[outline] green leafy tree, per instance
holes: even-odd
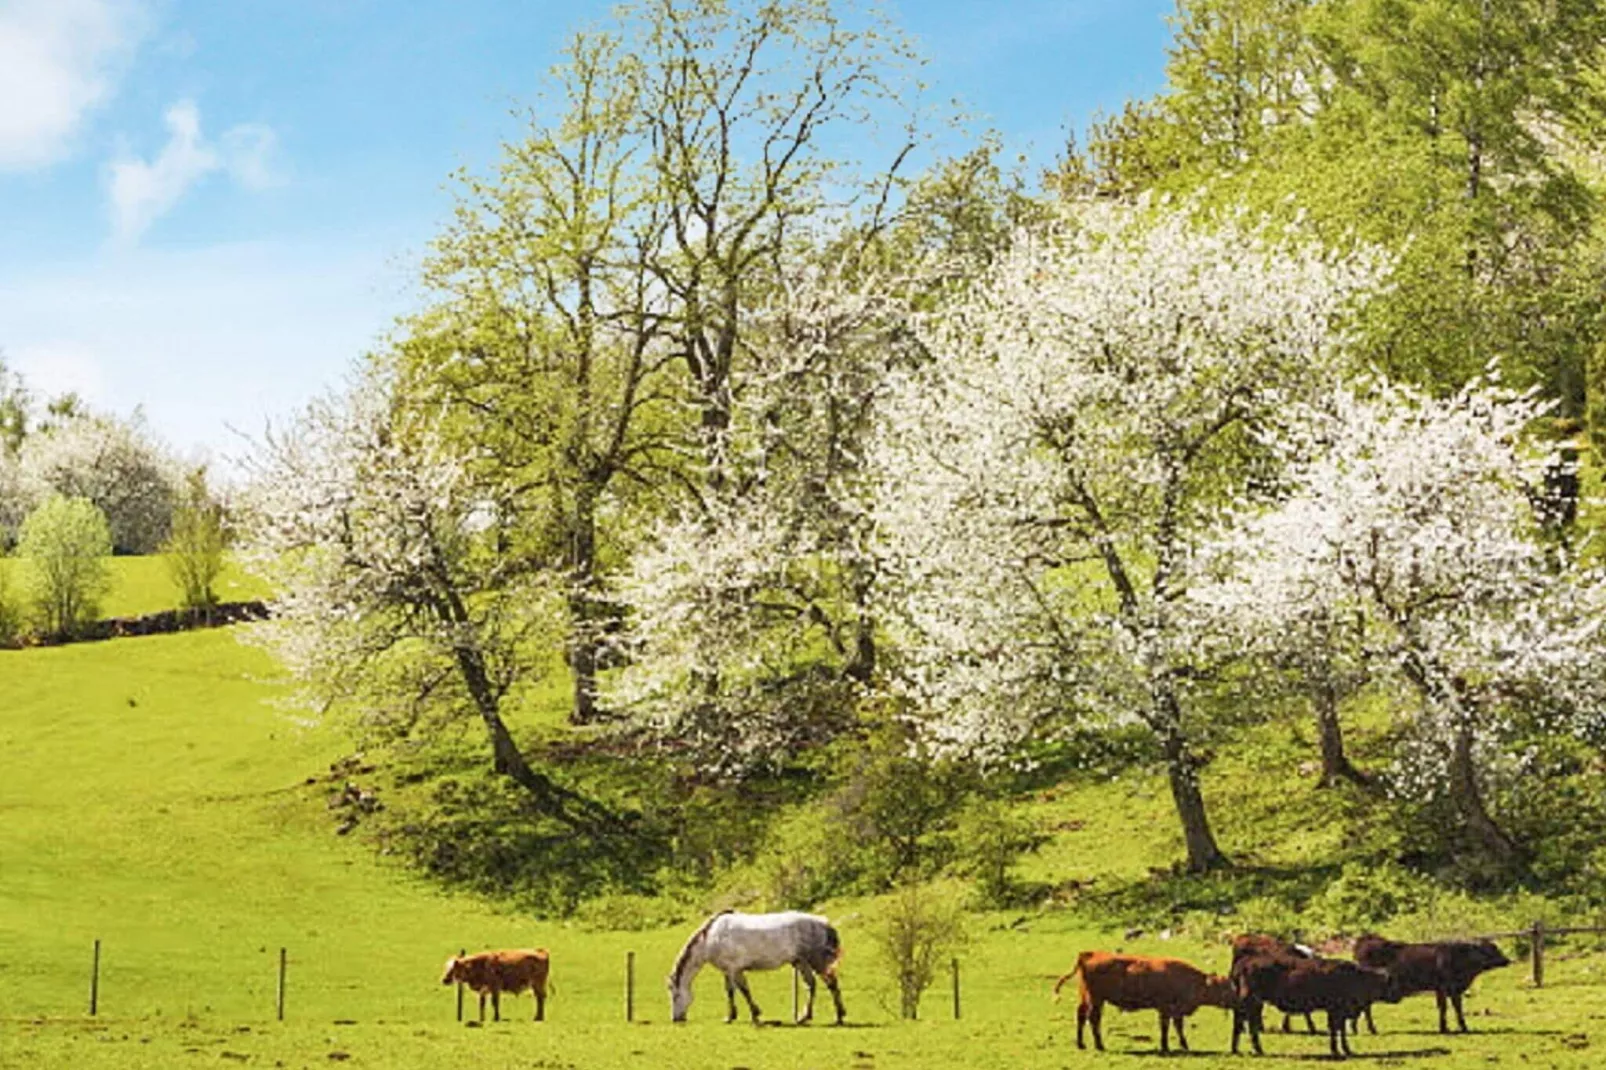
[[[227,541],[227,532],[223,506],[211,496],[207,486],[204,467],[188,473],[181,500],[174,512],[169,536],[162,548],[171,578],[179,591],[182,608],[204,614],[210,613],[218,604],[215,584],[222,569]]]
[[[104,559],[112,552],[110,530],[104,513],[87,499],[53,496],[27,517],[22,526],[17,555],[29,562],[33,575],[33,604],[42,633],[53,636],[72,636],[97,616],[101,599],[110,587],[110,572]]]

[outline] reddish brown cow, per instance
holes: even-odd
[[[528,950],[498,950],[448,959],[442,983],[446,985],[457,983],[465,984],[479,995],[479,1020],[483,1022],[487,994],[491,997],[495,1022],[500,1020],[500,993],[505,992],[516,994],[527,989],[532,992],[535,1002],[534,1020],[543,1021],[549,973],[549,956],[545,949]]]
[[[1057,1001],[1060,988],[1073,977],[1080,975],[1077,1048],[1084,1048],[1084,1026],[1091,1023],[1096,1048],[1103,1052],[1101,1025],[1103,1004],[1109,1003],[1123,1010],[1156,1010],[1160,1017],[1160,1051],[1169,1053],[1169,1028],[1174,1022],[1179,1048],[1188,1051],[1183,1020],[1203,1005],[1232,1009],[1236,1004],[1229,978],[1208,974],[1190,964],[1176,959],[1126,955],[1097,951],[1082,951],[1073,970],[1060,978],[1053,989]]]
[[[1436,994],[1440,1033],[1449,1033],[1446,1015],[1447,1001],[1454,1007],[1461,1033],[1469,1032],[1461,1004],[1463,997],[1477,976],[1486,970],[1511,964],[1510,960],[1491,942],[1487,940],[1410,944],[1390,940],[1368,933],[1357,940],[1354,949],[1355,960],[1364,966],[1387,969],[1395,978],[1403,995],[1432,991]]]

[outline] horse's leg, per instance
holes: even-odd
[[[845,1020],[845,1010],[840,993],[839,982],[834,970],[829,969],[821,973],[833,997],[836,1015],[836,1022],[839,1026]]]
[[[760,1020],[760,1011],[752,996],[743,972],[737,971],[735,975],[735,984],[744,996],[749,1007],[752,1020],[757,1025]]]
[[[802,1016],[796,1020],[798,1025],[810,1022],[813,1016],[816,993],[816,979],[814,971],[804,962],[799,961],[795,966],[807,986],[807,1002]]]
[[[734,1022],[737,1016],[735,1001],[735,982],[732,974],[726,973],[725,978],[725,986],[728,1004],[727,1024]]]

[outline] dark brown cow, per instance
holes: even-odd
[[[1374,934],[1365,934],[1357,940],[1354,949],[1355,960],[1364,966],[1387,969],[1395,979],[1403,996],[1431,990],[1436,995],[1440,1033],[1449,1033],[1446,1012],[1447,1002],[1453,1005],[1461,1033],[1469,1032],[1463,1012],[1462,999],[1474,980],[1484,971],[1508,965],[1511,961],[1489,940],[1407,944],[1390,940]]]
[[[1298,958],[1315,958],[1314,953],[1307,947],[1264,934],[1243,934],[1234,938],[1231,945],[1233,965],[1250,954],[1280,954]],[[1316,1028],[1311,1015],[1307,1012],[1304,1017],[1308,1033],[1315,1034]],[[1283,1018],[1282,1032],[1291,1033],[1291,1015],[1285,1014]]]
[[[1085,1048],[1084,1027],[1091,1023],[1096,1049],[1104,1051],[1101,1031],[1102,1009],[1106,1002],[1124,1010],[1156,1010],[1160,1017],[1160,1051],[1169,1053],[1169,1028],[1174,1022],[1179,1048],[1188,1051],[1183,1020],[1204,1004],[1231,1009],[1235,1004],[1229,978],[1208,974],[1190,964],[1177,959],[1124,955],[1098,951],[1081,952],[1074,969],[1059,979],[1053,991],[1057,1001],[1061,987],[1074,976],[1080,975],[1077,1048]]]
[[[1398,987],[1388,973],[1344,961],[1271,954],[1250,954],[1236,961],[1230,973],[1239,1007],[1234,1012],[1232,1051],[1237,1054],[1241,1034],[1247,1024],[1255,1054],[1261,1054],[1262,1007],[1267,1003],[1286,1013],[1326,1012],[1330,1049],[1335,1058],[1350,1054],[1346,1024],[1379,999],[1395,1003],[1400,997]]]
[[[550,957],[545,949],[491,951],[448,959],[442,981],[444,985],[459,983],[465,984],[479,995],[479,1020],[483,1023],[487,994],[492,998],[494,1021],[500,1021],[500,993],[507,992],[514,994],[527,989],[532,992],[535,1002],[534,1021],[544,1020],[544,1005],[546,1000]]]

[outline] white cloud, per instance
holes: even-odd
[[[86,113],[110,97],[117,75],[145,30],[145,7],[137,0],[0,0],[0,172],[32,169],[49,165],[66,155]]]
[[[201,137],[199,112],[193,102],[182,101],[168,110],[165,121],[170,133],[169,140],[156,158],[150,163],[135,158],[116,161],[111,166],[109,189],[116,237],[128,241],[136,240],[154,220],[171,209],[197,181],[220,166],[219,156]]]
[[[242,187],[256,191],[277,184],[273,161],[277,140],[271,128],[257,124],[238,124],[224,133],[220,149],[207,142],[202,133],[199,109],[193,101],[183,100],[170,107],[164,118],[170,137],[158,155],[149,162],[128,155],[110,165],[109,191],[115,238],[126,243],[134,243],[155,220],[170,211],[191,188],[215,170],[226,169]]]

